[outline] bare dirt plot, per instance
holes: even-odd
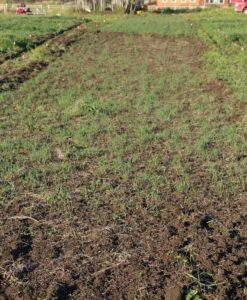
[[[246,162],[241,146],[232,134],[232,130],[241,136],[244,116],[240,103],[236,102],[224,86],[206,74],[201,57],[204,47],[192,38],[180,37],[165,38],[157,36],[133,35],[106,33],[86,33],[80,42],[73,44],[69,51],[49,66],[35,78],[21,86],[19,90],[1,98],[1,138],[6,142],[2,146],[1,197],[4,201],[1,207],[1,250],[0,255],[1,295],[4,299],[185,299],[187,295],[198,294],[201,299],[244,299],[246,291],[246,174],[244,170]]]

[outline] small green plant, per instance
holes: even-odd
[[[38,47],[34,49],[31,50],[31,55],[30,59],[36,61],[41,61],[45,60],[46,54],[46,50],[44,46],[39,46],[41,47]]]
[[[71,196],[69,192],[64,189],[60,186],[58,186],[54,192],[50,193],[50,194],[47,198],[46,202],[50,205],[52,206],[56,206],[61,209],[68,208],[70,207],[71,203]]]
[[[189,300],[203,300],[199,295],[197,290],[191,289],[193,290],[190,290],[186,296],[186,298],[184,299]]]

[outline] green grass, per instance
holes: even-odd
[[[180,17],[176,16],[166,16],[154,14],[146,14],[138,16],[124,15],[119,15],[105,15],[101,16],[97,15],[90,15],[99,25],[100,30],[107,32],[123,32],[130,33],[153,34],[170,35],[172,32],[172,35],[188,35],[192,32],[190,23],[184,19]]]
[[[196,34],[203,42],[209,45],[209,50],[206,52],[205,57],[214,76],[224,81],[240,100],[246,102],[246,87],[245,83],[247,79],[246,67],[247,55],[247,27],[245,14],[239,14],[233,11],[233,8],[221,11],[212,11],[201,13],[201,16],[197,15],[191,16],[191,20],[196,23]]]

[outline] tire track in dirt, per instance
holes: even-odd
[[[39,37],[38,39],[33,42],[33,46],[31,47],[26,47],[16,52],[11,54],[7,54],[1,57],[0,58],[0,65],[4,64],[7,60],[10,60],[15,59],[19,57],[25,53],[38,47],[54,38],[59,36],[81,25],[81,22],[79,22],[65,29],[63,29],[57,32],[43,37]]]
[[[0,93],[17,89],[21,84],[34,77],[41,71],[48,66],[51,61],[60,57],[69,49],[71,45],[79,41],[82,34],[84,34],[85,25],[80,24],[79,28],[77,25],[67,30],[62,31],[59,35],[57,35],[53,38],[45,40],[42,44],[46,42],[45,53],[44,60],[33,61],[31,58],[28,62],[28,58],[26,65],[20,68],[11,68],[4,73],[4,75],[0,75]]]

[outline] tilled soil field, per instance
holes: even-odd
[[[235,100],[224,84],[208,75],[202,57],[207,48],[192,37],[164,37],[153,35],[84,32],[58,57],[49,63],[15,91],[9,92],[1,99],[0,121],[2,125],[0,138],[15,146],[12,153],[6,145],[2,149],[0,186],[2,202],[0,208],[1,225],[0,234],[0,299],[161,299],[172,300],[229,299],[245,299],[247,279],[246,253],[247,249],[246,180],[246,157],[233,151],[230,142],[225,145],[225,140],[218,128],[231,128],[237,124],[241,129],[244,123],[245,112],[241,103]],[[30,113],[34,117],[34,123],[26,122]],[[215,138],[203,141],[210,131]],[[45,154],[38,152],[44,145],[48,145]],[[24,107],[31,109],[24,112]]]

